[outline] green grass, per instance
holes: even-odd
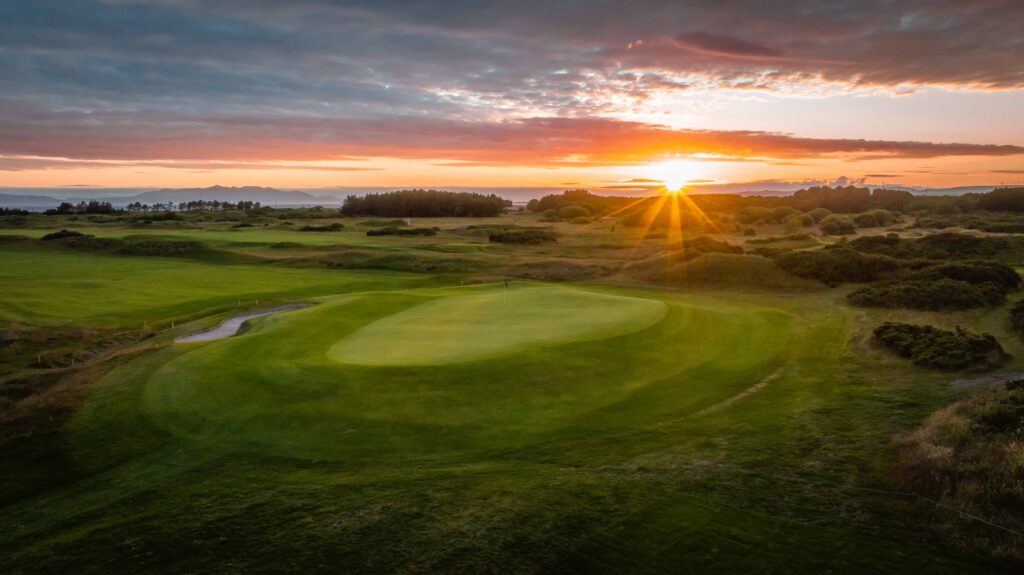
[[[153,349],[124,360],[89,387],[88,398],[67,425],[47,437],[29,437],[0,447],[0,572],[210,572],[607,572],[864,572],[1007,573],[1020,570],[943,546],[876,490],[888,488],[894,460],[891,438],[912,428],[951,397],[950,376],[919,370],[865,343],[871,328],[886,319],[991,330],[1019,357],[1024,346],[1006,333],[1004,309],[950,313],[850,309],[840,290],[769,293],[661,290],[578,284],[445,287],[428,277],[404,274],[217,264],[172,258],[103,256],[48,250],[0,249],[0,319],[40,325],[136,325],[147,319],[220,314],[241,300],[314,300],[317,306],[259,319],[241,336],[199,344],[172,344],[173,332],[146,341]],[[990,527],[952,515],[980,537]]]
[[[602,339],[641,330],[662,319],[668,307],[658,300],[608,295],[579,289],[555,288],[520,288],[512,290],[498,289],[452,292],[366,325],[328,348],[327,356],[337,361],[363,365],[390,365],[394,366],[433,365],[476,360],[491,356],[521,352],[533,347],[548,346],[590,339]]]
[[[210,309],[232,307],[239,304],[253,305],[258,301],[301,299],[326,294],[423,283],[424,278],[395,272],[294,269],[252,265],[222,265],[171,258],[114,256],[40,250],[1,249],[0,254],[0,282],[4,293],[0,301],[0,320],[41,325],[92,326],[140,326],[145,322],[187,317]]]

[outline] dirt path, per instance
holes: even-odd
[[[290,304],[246,313],[226,320],[214,328],[203,332],[177,338],[175,343],[186,343],[212,341],[229,337],[237,334],[246,322],[252,319],[299,309],[309,307],[310,304]]]

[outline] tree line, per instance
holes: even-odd
[[[417,217],[492,217],[500,214],[511,203],[494,194],[486,195],[468,192],[452,192],[435,190],[411,189],[346,197],[341,209],[342,215],[350,216]]]

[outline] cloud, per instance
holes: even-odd
[[[276,162],[275,168],[314,169],[360,169],[300,165],[295,162],[348,161],[370,157],[441,160],[452,166],[499,166],[503,165],[576,166],[647,163],[675,155],[742,159],[843,158],[850,160],[963,156],[1007,156],[1024,154],[1024,147],[1009,145],[876,140],[809,138],[765,131],[675,130],[659,125],[602,118],[560,118],[540,117],[488,122],[412,117],[387,117],[364,119],[330,119],[289,115],[267,116],[226,116],[177,113],[49,111],[27,106],[0,106],[0,155],[8,156],[8,166],[32,164],[30,157],[115,161],[178,162],[177,166],[204,169],[219,166],[184,162],[234,162],[227,167],[249,168]]]
[[[1004,169],[1000,170],[991,170],[990,173],[1007,174],[1024,174],[1024,169]]]
[[[866,174],[864,178],[898,178],[903,176],[896,174]]]
[[[777,49],[738,38],[704,32],[693,32],[675,36],[676,43],[683,48],[707,54],[734,57],[749,57],[753,58],[782,56],[782,52]]]

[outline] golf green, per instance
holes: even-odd
[[[532,347],[619,336],[641,330],[663,319],[668,306],[660,300],[618,296],[571,288],[525,288],[440,298],[383,318],[364,327],[338,342],[328,350],[328,357],[341,362],[365,365],[436,365],[514,353]]]
[[[779,367],[794,332],[793,317],[777,310],[727,302],[714,298],[621,290],[557,287],[519,288],[506,295],[503,287],[482,286],[367,293],[325,298],[315,307],[259,319],[247,334],[218,341],[179,346],[157,364],[110,375],[112,382],[142,377],[144,410],[159,426],[177,436],[215,446],[310,459],[385,459],[419,457],[466,457],[553,441],[617,433],[687,416],[744,391]],[[439,356],[431,354],[431,343],[449,364],[413,365]],[[375,339],[385,352],[371,357],[366,349]],[[345,363],[334,360],[342,352],[364,363]],[[470,351],[458,353],[449,349],[460,339]],[[434,321],[436,337],[423,323]]]

